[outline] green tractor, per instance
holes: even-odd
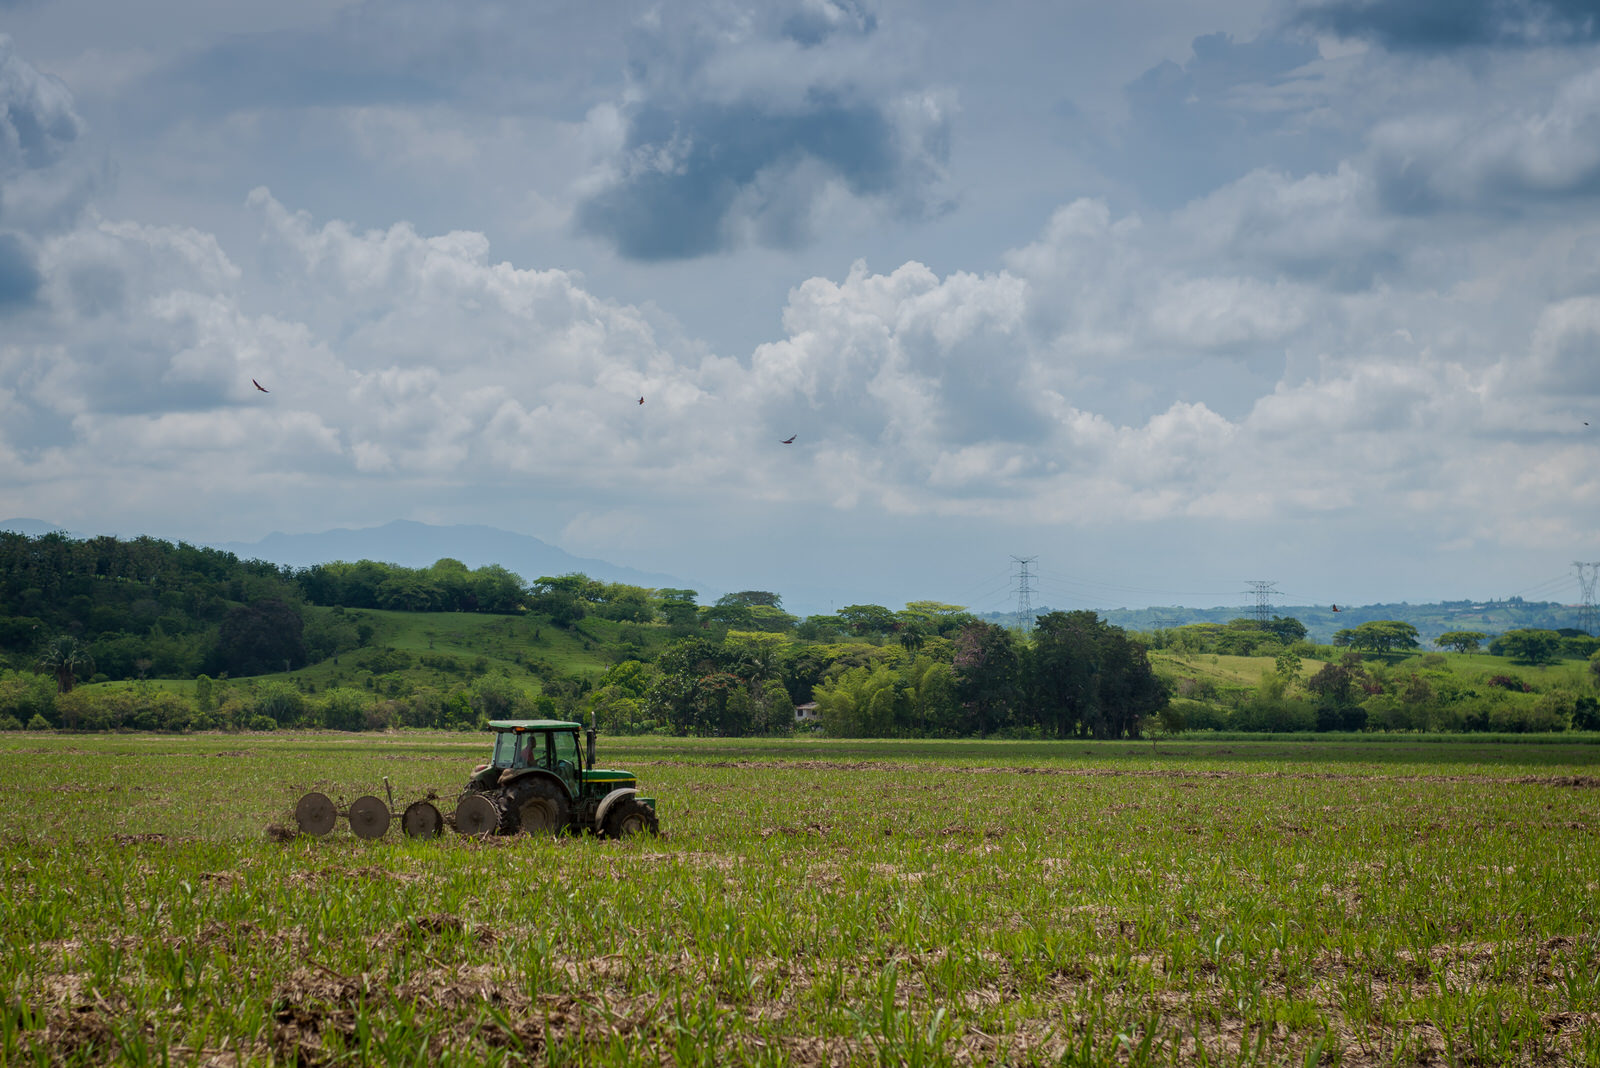
[[[452,816],[453,825],[460,834],[513,834],[521,832],[549,835],[587,831],[610,838],[659,833],[654,798],[639,796],[636,777],[630,772],[595,768],[595,729],[585,732],[580,723],[550,720],[501,720],[488,723],[496,738],[490,761],[475,768]],[[313,792],[301,798],[294,811],[301,833],[323,835],[331,831],[342,814],[355,835],[365,838],[383,837],[394,815],[394,801],[365,795],[341,811],[325,794]],[[438,837],[446,823],[430,800],[410,804],[399,819],[407,837]],[[586,759],[579,751],[579,735],[587,732]]]
[[[632,772],[595,768],[595,730],[588,730],[586,760],[579,752],[580,723],[554,720],[496,720],[488,724],[497,734],[491,760],[475,769],[456,807],[454,821],[458,833],[471,834],[524,832],[548,835],[587,831],[616,839],[643,832],[659,833],[654,798],[640,796]]]

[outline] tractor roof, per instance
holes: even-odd
[[[497,720],[489,721],[488,725],[491,730],[500,731],[578,730],[583,729],[579,722],[538,719],[531,720]]]

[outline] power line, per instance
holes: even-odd
[[[1576,569],[1581,593],[1581,604],[1579,626],[1585,633],[1593,634],[1596,628],[1596,608],[1595,601],[1597,580],[1600,580],[1600,562],[1587,562],[1575,561],[1572,566]]]
[[[1253,580],[1248,583],[1254,595],[1254,613],[1258,623],[1263,624],[1268,623],[1272,606],[1271,601],[1276,583],[1272,581]]]
[[[1031,604],[1030,565],[1037,560],[1037,556],[1019,557],[1014,555],[1010,558],[1017,563],[1019,570],[1017,592],[1017,630],[1025,632],[1032,627],[1033,620]]]

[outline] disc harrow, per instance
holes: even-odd
[[[361,796],[342,810],[324,793],[313,791],[300,798],[295,807],[295,820],[301,834],[320,837],[333,831],[340,818],[344,818],[353,834],[364,839],[377,839],[385,836],[393,822],[398,822],[407,838],[439,838],[446,821],[431,800],[416,801],[405,808],[404,813],[396,813],[390,783],[384,778],[387,801],[374,795]]]

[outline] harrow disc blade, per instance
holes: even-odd
[[[369,794],[358,799],[350,806],[349,819],[352,831],[358,836],[367,839],[381,838],[386,832],[390,822],[390,813],[383,801]]]
[[[481,794],[469,793],[460,799],[455,814],[455,823],[458,833],[469,835],[494,833],[498,830],[500,815],[498,807],[487,797]]]
[[[401,822],[405,834],[412,838],[436,838],[442,833],[443,821],[438,809],[428,801],[418,801],[405,808]]]
[[[325,835],[335,826],[337,812],[333,803],[326,795],[319,792],[309,792],[298,801],[295,810],[295,817],[301,833],[317,836]]]

